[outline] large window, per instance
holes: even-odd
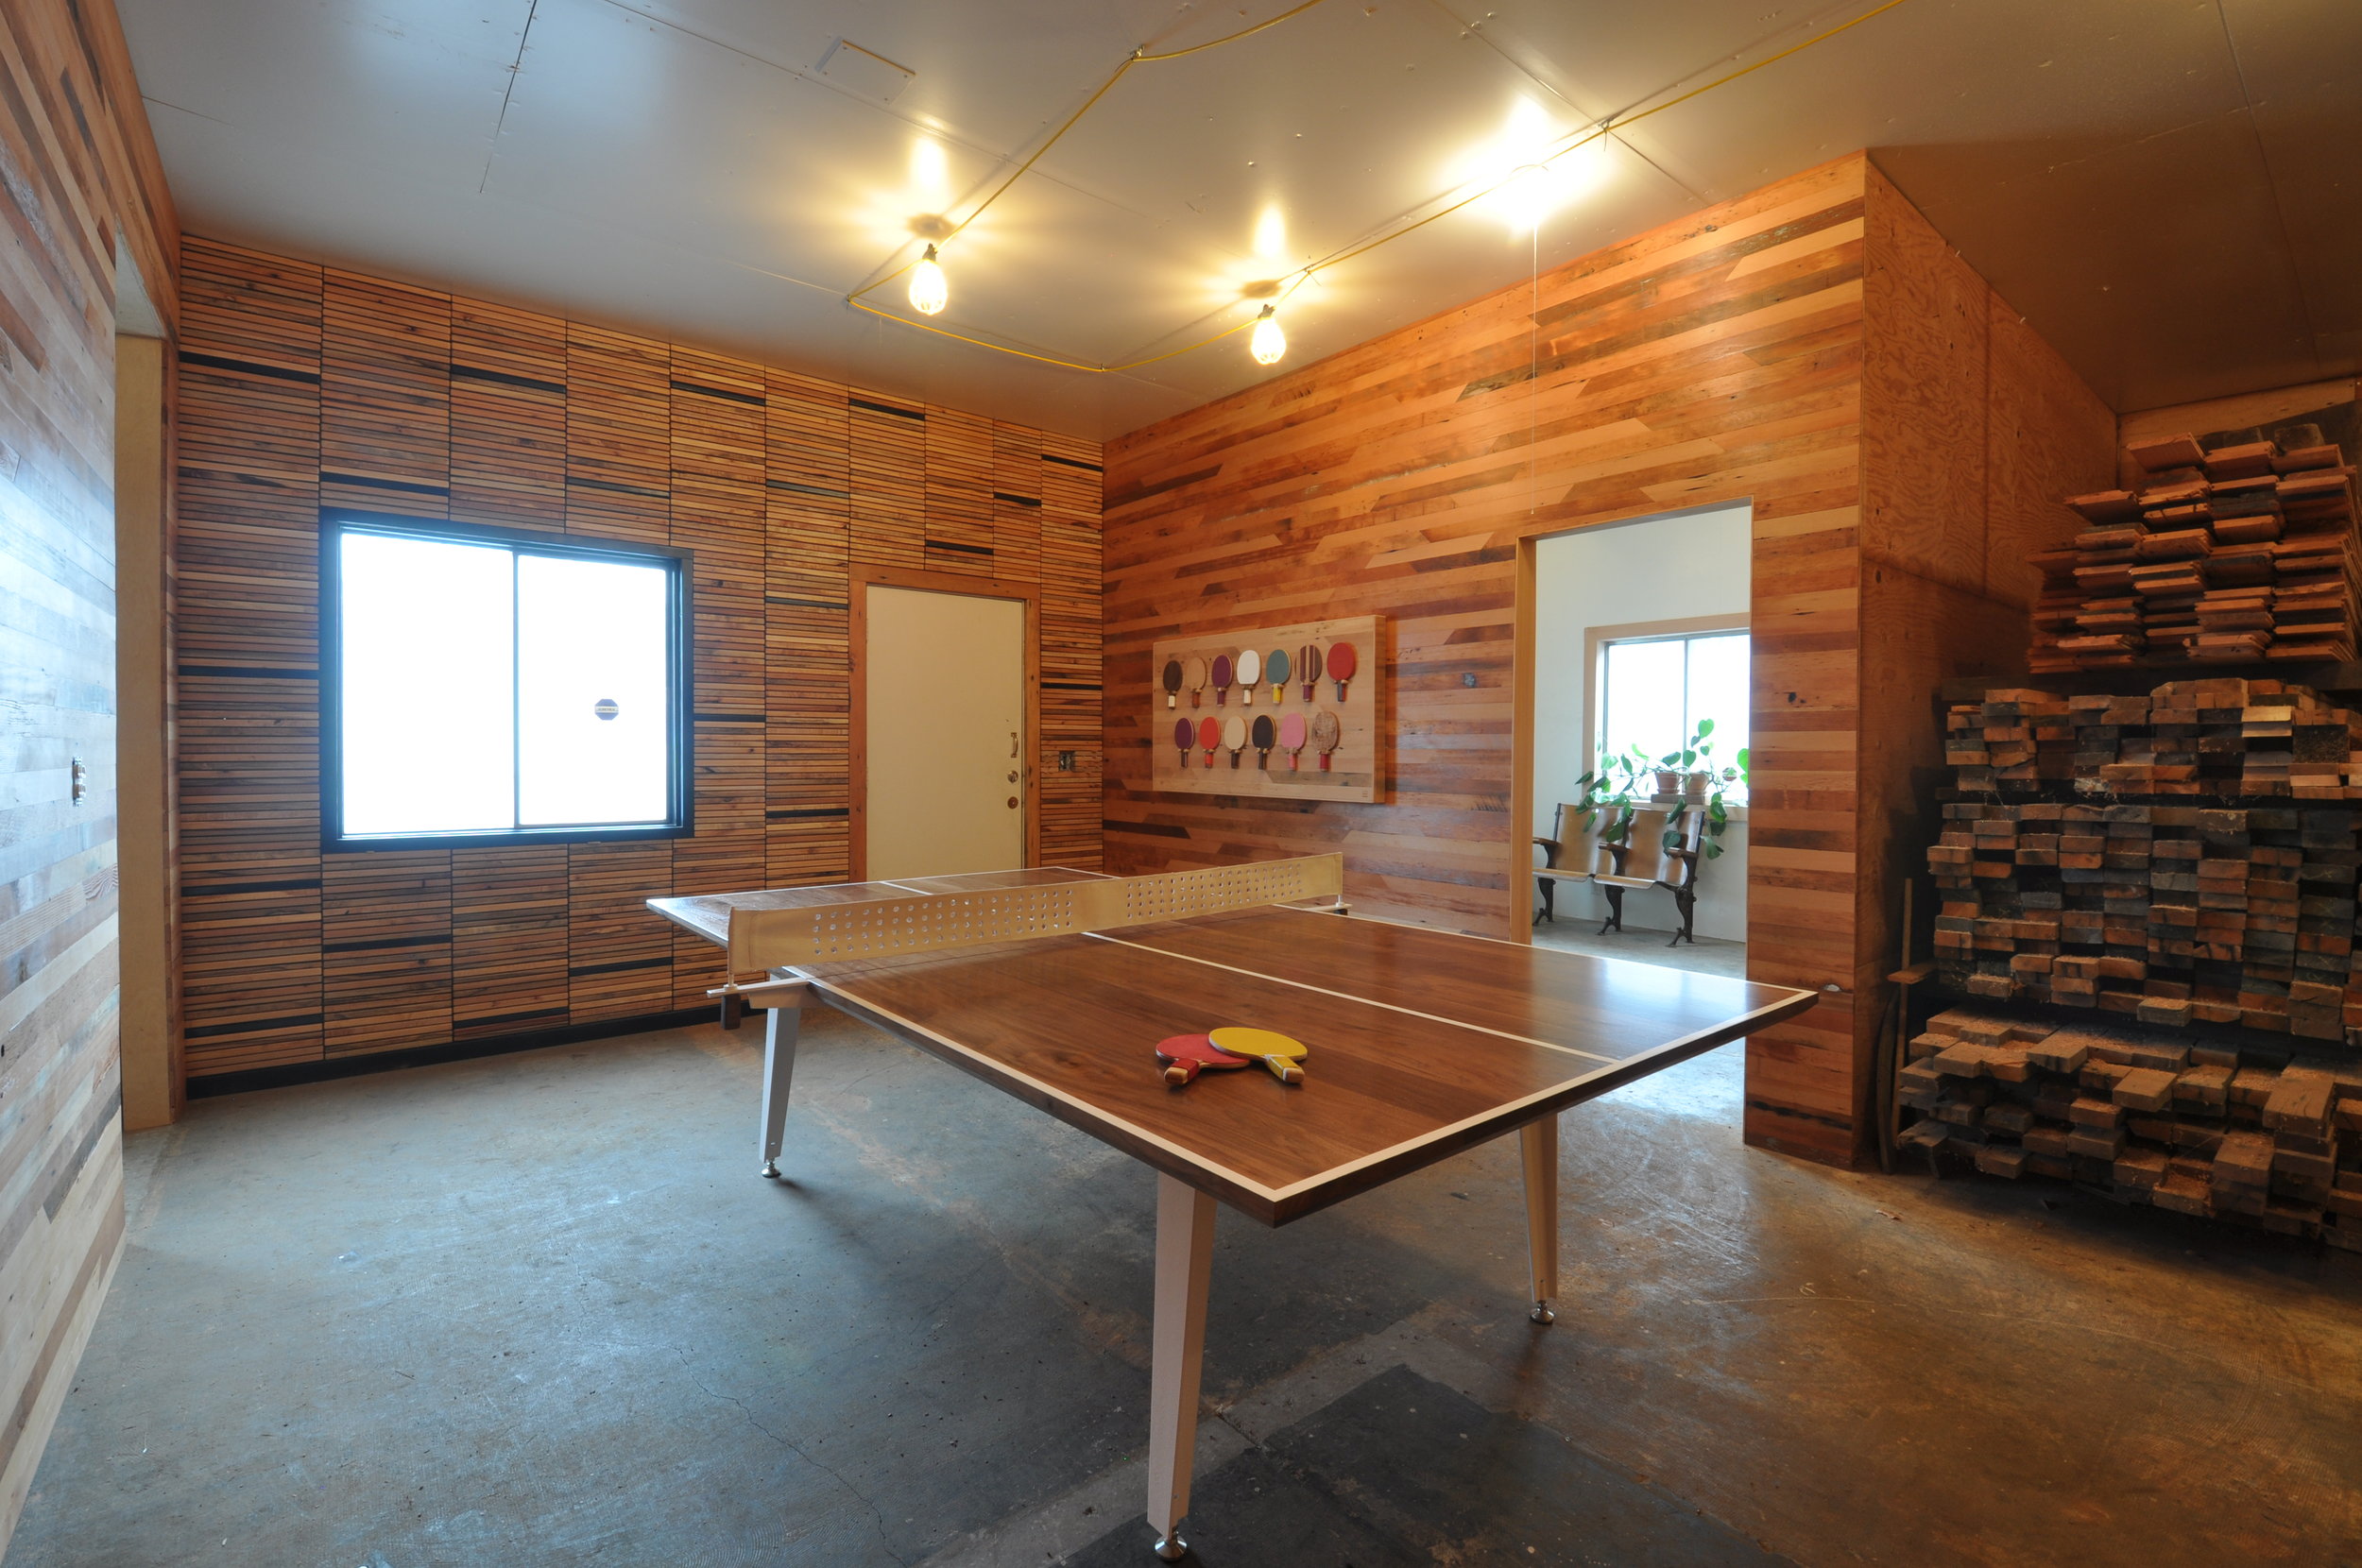
[[[1637,744],[1652,760],[1681,749],[1703,719],[1713,722],[1711,760],[1718,769],[1734,765],[1737,751],[1749,745],[1750,639],[1746,631],[1718,631],[1617,639],[1600,644],[1599,757],[1611,757]],[[1734,804],[1745,801],[1744,783],[1731,785],[1729,797]]]
[[[338,513],[323,520],[323,831],[331,848],[406,847],[676,835],[690,827],[686,560],[680,552],[429,520]]]

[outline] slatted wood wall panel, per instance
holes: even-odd
[[[642,908],[646,895],[842,879],[847,873],[848,570],[856,561],[1038,582],[1043,586],[1042,854],[1063,864],[1099,863],[1099,452],[1094,444],[841,385],[714,353],[192,238],[184,244],[185,322],[181,346],[180,687],[184,1020],[193,1076],[655,1014],[699,1004],[718,978],[710,946],[676,937]],[[318,848],[317,520],[324,504],[679,545],[693,550],[696,835],[670,842],[327,855]]]
[[[114,258],[117,234],[143,262],[168,328],[175,303],[167,258],[178,238],[111,4],[27,0],[0,12],[0,163],[6,163],[9,243],[0,247],[0,1554],[4,1552],[120,1254],[123,1216],[119,1043],[118,855],[114,763]],[[87,763],[91,791],[73,804],[70,765]]]
[[[1903,199],[1857,154],[1547,273],[1536,296],[1524,283],[1108,444],[1106,455],[1106,841],[1109,868],[1129,872],[1342,848],[1357,905],[1373,912],[1516,936],[1509,865],[1529,827],[1512,820],[1515,573],[1520,539],[1593,524],[1742,498],[1754,505],[1752,617],[1755,655],[1749,921],[1751,974],[1772,983],[1842,987],[1812,1014],[1750,1041],[1747,1125],[1751,1139],[1840,1163],[1863,1148],[1862,1084],[1875,1011],[1861,988],[1887,950],[1885,886],[1862,879],[1865,840],[1888,833],[1891,793],[1862,799],[1864,670],[1881,655],[1865,606],[1884,603],[1877,549],[1908,559],[1950,475],[1899,461],[1874,486],[1865,481],[1865,424],[1893,432],[1966,409],[1982,463],[1984,375],[1931,402],[1892,377],[1876,392],[1894,407],[1865,415],[1865,286],[1873,215],[1887,232]],[[1382,805],[1263,802],[1154,793],[1146,702],[1155,639],[1261,622],[1371,613],[1390,618],[1395,687],[1390,793]],[[1864,529],[1882,486],[1908,488],[1879,531]],[[1974,497],[1978,583],[1987,563],[1982,471]],[[1975,622],[1930,656],[1941,664],[1989,624]],[[1901,715],[1882,709],[1867,739],[1874,749]]]

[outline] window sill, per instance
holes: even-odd
[[[537,829],[322,838],[322,852],[331,854],[472,848],[494,848],[613,842],[634,842],[692,837],[694,829],[687,823],[607,828],[575,827]]]

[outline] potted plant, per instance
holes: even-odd
[[[1733,765],[1716,768],[1712,754],[1713,720],[1702,720],[1696,732],[1681,751],[1667,755],[1666,762],[1679,761],[1687,772],[1684,795],[1668,817],[1664,845],[1669,851],[1679,847],[1687,835],[1688,813],[1694,809],[1702,813],[1703,827],[1702,845],[1705,859],[1718,859],[1724,849],[1720,842],[1728,825],[1727,787],[1750,779],[1750,748],[1738,748]]]
[[[1652,771],[1647,755],[1637,744],[1626,751],[1602,759],[1597,768],[1583,775],[1577,784],[1582,824],[1586,832],[1605,819],[1600,830],[1602,839],[1620,843],[1629,828],[1636,806],[1650,797],[1648,783]]]

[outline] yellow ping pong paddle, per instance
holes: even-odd
[[[1275,1031],[1250,1027],[1227,1026],[1209,1031],[1207,1038],[1220,1050],[1259,1061],[1284,1083],[1300,1084],[1306,1077],[1302,1063],[1309,1048],[1293,1038]]]

